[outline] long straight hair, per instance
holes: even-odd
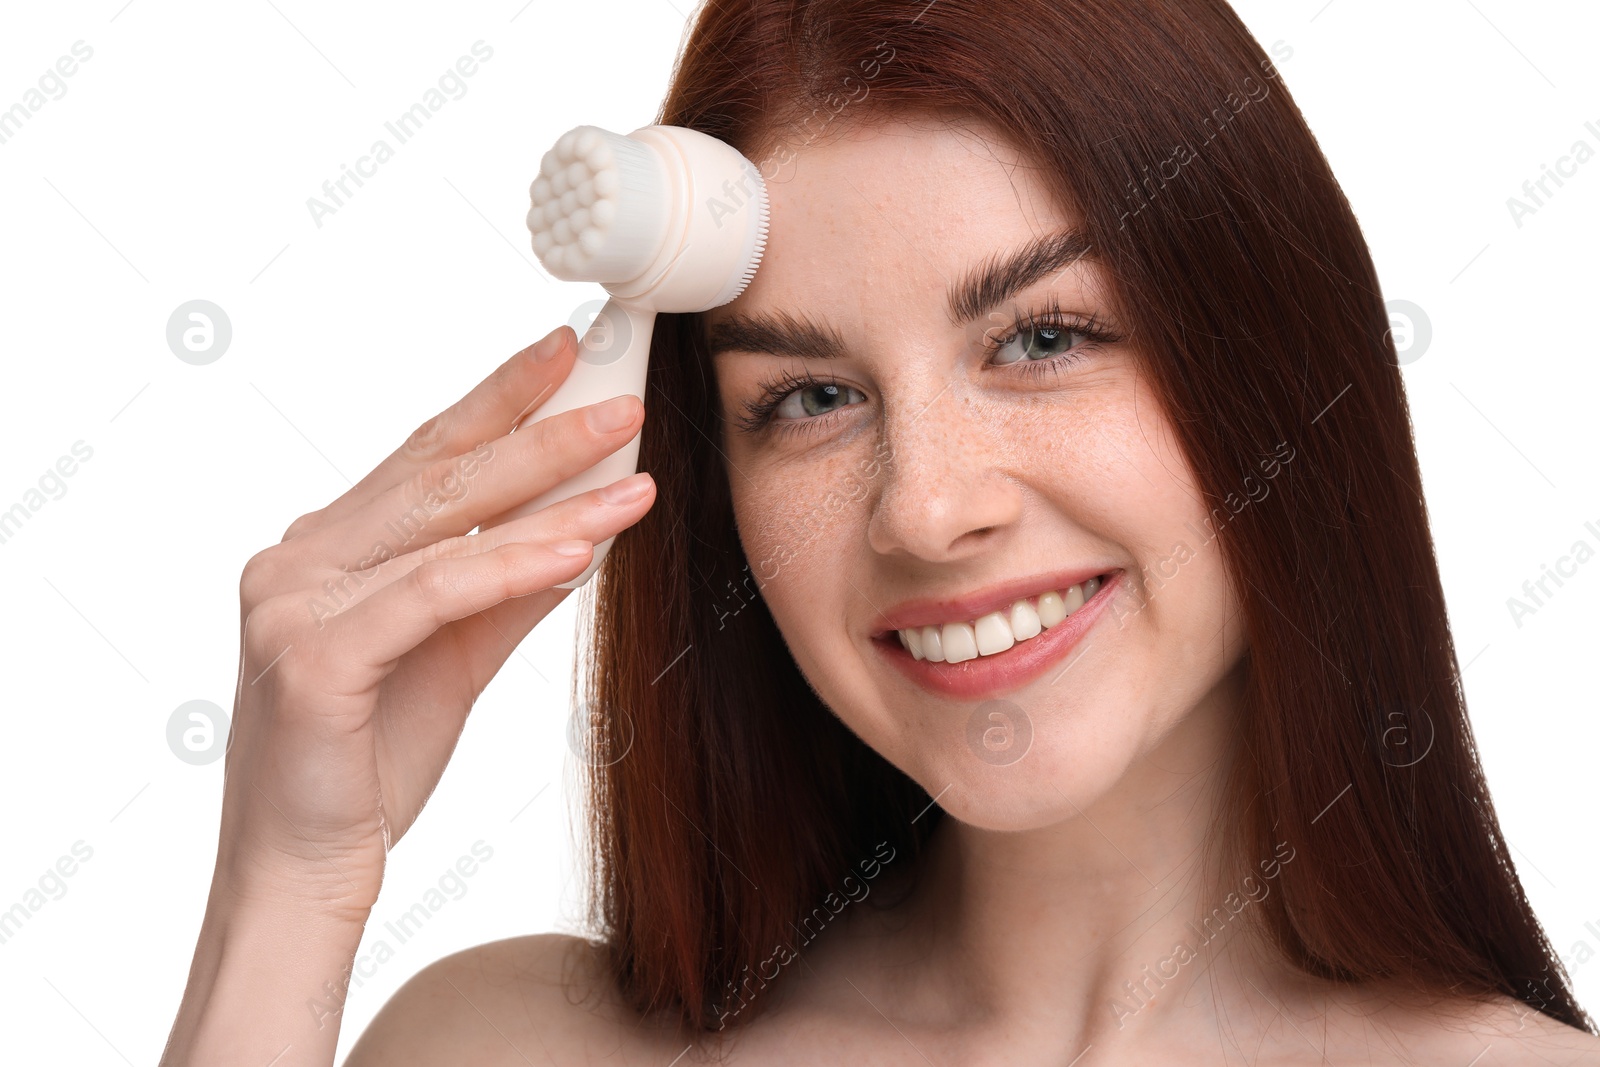
[[[1383,980],[1428,999],[1509,995],[1569,1025],[1594,1032],[1519,884],[1488,793],[1464,705],[1388,314],[1358,221],[1272,61],[1223,0],[708,0],[696,15],[656,122],[703,130],[773,168],[840,123],[925,113],[964,116],[996,128],[1040,167],[1040,176],[1082,221],[1205,498],[1247,631],[1245,707],[1216,832],[1215,862],[1238,874],[1286,840],[1295,850],[1257,914],[1269,943],[1305,973],[1344,982]],[[849,731],[805,681],[759,594],[772,562],[746,560],[735,526],[721,450],[722,413],[698,315],[663,315],[652,343],[641,463],[659,485],[656,506],[621,535],[585,594],[577,694],[591,719],[586,828],[592,923],[622,993],[638,1011],[709,1031],[751,1020],[769,1000],[759,993],[879,864],[912,865],[942,815],[926,792]],[[1264,463],[1285,460],[1266,496],[1254,502]]]

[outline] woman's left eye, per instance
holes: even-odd
[[[996,355],[991,363],[1002,366],[1026,362],[1025,372],[1058,371],[1096,345],[1116,341],[1113,331],[1095,316],[1063,315],[1055,296],[1051,296],[1042,312],[1024,314],[1015,308],[1013,321],[1004,334],[994,337],[997,327],[986,331],[983,340],[984,347]]]
[[[1096,335],[1081,326],[1063,322],[1038,321],[1018,326],[998,341],[990,344],[997,356],[992,362],[996,365],[1007,365],[1025,360],[1032,361],[1048,359],[1072,352],[1095,339]],[[1009,352],[1014,352],[1013,358],[1000,358]]]

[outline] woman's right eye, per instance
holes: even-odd
[[[772,380],[761,383],[758,400],[743,402],[744,415],[734,419],[746,433],[757,434],[770,427],[780,433],[793,432],[802,428],[809,429],[815,424],[825,420],[825,416],[851,404],[835,402],[851,394],[864,400],[860,391],[831,380],[822,380],[806,375],[796,375],[786,371]]]
[[[787,420],[803,421],[810,417],[826,414],[846,404],[830,404],[848,393],[862,394],[850,387],[829,383],[817,383],[810,386],[799,388],[782,397],[774,406],[773,413],[780,421]]]

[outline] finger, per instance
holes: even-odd
[[[582,573],[594,557],[592,544],[575,556],[560,555],[552,546],[530,542],[510,542],[485,553],[432,560],[378,590],[353,609],[329,623],[325,662],[339,676],[333,683],[359,692],[379,683],[405,655],[447,624],[491,609],[511,599],[547,590]]]
[[[389,680],[395,681],[407,670],[425,676],[437,669],[441,654],[448,654],[448,662],[459,663],[454,681],[456,691],[465,695],[461,716],[452,724],[434,708],[421,709],[420,721],[407,730],[426,730],[430,721],[445,730],[450,740],[458,733],[466,712],[531,631],[574,590],[554,587],[510,599],[441,627],[400,660]],[[424,684],[437,678],[422,677]]]
[[[348,491],[322,509],[298,518],[284,534],[284,541],[345,518],[395,486],[436,463],[462,455],[482,443],[508,434],[519,420],[549,398],[567,376],[577,349],[577,337],[571,326],[564,325],[510,357],[457,402],[423,423],[392,453]]]
[[[333,572],[308,594],[308,608],[321,629],[334,616],[353,609],[380,590],[434,560],[458,558],[490,552],[507,544],[526,542],[547,545],[567,540],[584,540],[597,545],[637,522],[655,502],[655,484],[648,474],[642,472],[495,527],[439,541],[366,570]],[[643,493],[625,499],[609,491],[626,487],[624,482],[643,486]]]
[[[464,683],[472,694],[480,694],[534,627],[575,589],[551,588],[520,597],[512,598],[483,611],[449,624],[438,633],[443,635],[453,632],[461,647],[468,651]]]
[[[621,405],[630,418],[617,429],[600,431],[590,427],[587,414],[598,405],[587,405],[541,419],[462,456],[435,463],[342,519],[298,535],[291,551],[298,564],[338,570],[369,570],[375,565],[453,537],[461,536],[512,508],[535,499],[566,480],[589,469],[637,436],[644,405],[632,394],[622,394]]]

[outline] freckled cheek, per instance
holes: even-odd
[[[1170,506],[1169,499],[1178,489],[1151,453],[1142,433],[1122,404],[1097,397],[1079,397],[1076,403],[1043,404],[1013,411],[1008,420],[1004,453],[994,464],[1026,481],[1043,500],[1090,534],[1136,552],[1140,534]]]
[[[1215,541],[1201,548],[1195,538],[1188,539],[1195,551],[1181,560],[1171,559],[1158,565],[1164,576],[1156,576],[1153,564],[1145,608],[1136,615],[1143,636],[1150,643],[1159,666],[1149,672],[1150,689],[1158,704],[1168,707],[1176,718],[1179,709],[1188,707],[1235,664],[1248,646],[1235,593],[1227,579]]]
[[[1128,554],[1134,571],[1127,576],[1131,588],[1123,626],[1136,624],[1149,639],[1160,643],[1170,669],[1203,675],[1220,661],[1228,661],[1240,651],[1243,639],[1237,618],[1237,595],[1229,581],[1217,538],[1216,524],[1205,504],[1196,477],[1167,420],[1141,397],[1139,417],[1111,418],[1103,425],[1103,445],[1099,457],[1102,471],[1097,512],[1104,531]]]
[[[1180,642],[1195,639],[1188,631],[1206,631],[1213,641],[1228,600],[1215,547],[1202,550],[1208,516],[1188,461],[1153,396],[1130,385],[1078,393],[1070,404],[1039,406],[1038,411],[1018,420],[1019,432],[1033,434],[1031,461],[1016,469],[1028,471],[1033,488],[1130,571],[1126,579],[1130,589],[1125,625],[1139,619],[1148,634],[1169,633]],[[1179,585],[1156,591],[1169,573]]]
[[[794,459],[784,465],[753,465],[732,475],[732,499],[740,536],[750,568],[762,582],[763,594],[777,617],[784,614],[783,606],[792,603],[819,607],[818,597],[835,596],[850,586],[840,579],[866,540],[870,483],[853,457],[835,462],[806,462]]]

